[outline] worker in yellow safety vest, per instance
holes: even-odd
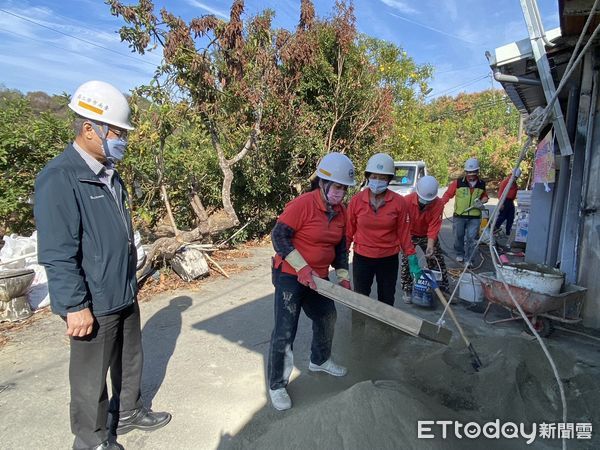
[[[479,178],[479,174],[480,166],[477,158],[469,158],[464,165],[465,175],[451,182],[442,198],[445,205],[451,198],[456,196],[453,215],[454,249],[456,253],[456,261],[462,263],[466,259],[469,264],[473,255],[481,221],[482,211],[485,207],[484,205],[489,199],[486,189],[485,182]]]

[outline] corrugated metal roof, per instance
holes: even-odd
[[[498,71],[505,75],[511,75],[535,80],[539,80],[538,70],[534,58],[529,37],[497,48],[488,57],[492,71]],[[529,113],[538,106],[545,106],[546,102],[543,87],[539,86],[501,82],[502,86],[513,103],[521,113]],[[556,85],[560,79],[569,57],[568,47],[564,46],[560,28],[546,31],[547,39],[556,46],[547,48],[549,62]]]
[[[563,74],[577,38],[581,32],[593,5],[595,0],[558,0],[558,7],[560,19],[560,28],[546,31],[546,37],[554,45],[545,47],[556,87]],[[529,37],[497,48],[488,57],[492,70],[496,70],[503,74],[539,80],[537,66],[535,62]],[[546,101],[542,87],[523,84],[501,82],[502,86],[511,100],[520,112],[529,113],[538,106],[546,106]],[[591,33],[600,22],[600,12],[595,14],[591,24],[588,29],[587,34]],[[561,100],[566,98],[568,90],[563,90],[559,98]]]

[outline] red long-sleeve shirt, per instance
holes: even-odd
[[[510,200],[515,200],[517,195],[517,192],[519,188],[517,182],[517,180],[515,180],[512,185],[508,193],[506,198]],[[502,181],[499,188],[498,198],[501,198],[502,195],[507,186],[510,179],[510,175],[503,180]]]
[[[384,195],[384,204],[375,212],[370,204],[370,190],[366,189],[353,196],[348,206],[346,230],[346,242],[349,247],[354,241],[354,251],[362,256],[373,258],[381,258],[394,255],[400,252],[407,256],[414,254],[415,250],[411,241],[408,209],[405,199],[401,196],[389,190]]]
[[[430,203],[425,206],[422,210],[419,208],[418,197],[415,191],[405,197],[406,202],[408,206],[410,221],[411,236],[421,237],[425,237],[432,239],[437,239],[442,223],[442,217],[444,206],[442,199],[436,198]]]
[[[329,267],[334,261],[336,254],[336,246],[342,241],[346,219],[345,209],[343,205],[334,205],[335,216],[330,220],[327,215],[327,209],[321,195],[321,191],[318,189],[304,194],[289,202],[277,220],[292,228],[294,232],[292,239],[293,247],[298,250],[305,260],[318,275],[323,278],[327,277]],[[296,275],[294,268],[277,253],[274,258],[274,267],[282,267],[282,272]]]

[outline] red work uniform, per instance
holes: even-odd
[[[519,188],[516,181],[515,179],[507,195],[506,199],[509,200],[515,200],[517,195],[517,192]],[[509,176],[502,180],[502,181],[499,187],[498,199],[499,197],[500,199],[502,195],[507,186],[511,176]]]
[[[442,223],[442,216],[444,205],[443,201],[437,197],[422,210],[419,208],[418,195],[414,192],[404,197],[408,206],[408,210],[410,219],[410,235],[416,237],[425,237],[436,240],[440,231]]]
[[[385,203],[375,212],[370,204],[370,190],[366,189],[352,197],[348,209],[348,218],[346,226],[346,243],[348,247],[354,242],[354,252],[369,258],[382,258],[397,254],[401,251],[406,257],[415,254],[415,249],[411,241],[408,209],[405,199],[401,196],[387,189],[384,199]]]
[[[343,205],[333,205],[334,217],[329,221],[326,208],[319,188],[298,197],[287,204],[284,209],[283,213],[279,216],[278,221],[292,228],[294,232],[292,239],[293,246],[303,257],[309,266],[322,278],[327,278],[330,265],[335,261],[335,247],[341,242],[344,235],[346,219],[346,211]],[[274,268],[281,268],[282,272],[293,275],[297,275],[295,269],[276,252],[274,259]]]

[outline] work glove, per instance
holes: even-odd
[[[306,286],[310,287],[312,289],[316,290],[316,285],[312,276],[316,275],[312,268],[308,265],[306,265],[297,272],[297,278],[299,283]]]
[[[314,282],[313,276],[316,275],[312,268],[311,268],[297,249],[292,250],[285,259],[296,271],[298,282],[313,289],[316,289],[316,285]]]
[[[418,257],[414,254],[409,256],[408,257],[409,271],[414,281],[418,280],[421,276],[422,275],[422,271],[418,261]]]
[[[351,285],[349,279],[349,273],[347,269],[339,268],[335,270],[338,281],[338,284],[346,289],[351,290],[352,290]]]
[[[346,289],[351,290],[352,290],[350,281],[348,280],[341,280],[339,283],[339,285]]]
[[[480,199],[476,199],[473,205],[476,208],[481,210],[485,209],[485,205],[484,204]]]

